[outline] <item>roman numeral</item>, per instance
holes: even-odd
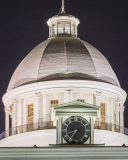
[[[86,128],[86,132],[89,132],[91,130],[87,129]]]
[[[85,134],[85,136],[83,137],[87,138],[89,136]]]
[[[68,128],[68,126],[65,122],[64,125],[66,125]]]
[[[84,125],[85,127],[89,125],[87,124]]]
[[[66,129],[61,130],[64,132],[66,132]]]
[[[69,136],[67,135],[63,136],[66,138]]]
[[[70,124],[71,122],[70,118],[69,120],[68,120]]]
[[[78,119],[78,117],[74,117],[74,120],[77,121]]]

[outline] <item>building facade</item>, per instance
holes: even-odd
[[[124,144],[128,145],[128,140],[124,126],[124,105],[127,95],[125,91],[121,88],[118,80],[112,68],[106,58],[93,46],[77,37],[78,33],[77,27],[80,22],[77,18],[66,13],[64,9],[64,5],[62,5],[62,11],[57,15],[49,19],[47,23],[49,27],[49,38],[34,48],[23,60],[19,65],[12,76],[8,86],[7,92],[3,95],[3,101],[5,108],[5,132],[1,134],[0,147],[31,147],[35,145],[40,146],[47,146],[50,144],[56,144],[56,126],[53,122],[52,117],[52,110],[54,106],[74,101],[78,101],[100,107],[100,109],[97,113],[97,117],[95,121],[94,140],[94,144],[101,144],[105,143],[106,146],[120,146]],[[12,124],[11,128],[9,128],[9,115],[11,118]]]

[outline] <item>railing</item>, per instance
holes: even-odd
[[[105,122],[95,121],[94,129],[99,129],[111,131],[121,133],[127,135],[128,135],[128,129],[124,127],[114,124]]]
[[[29,124],[27,124],[15,127],[16,128],[10,128],[10,129],[5,131],[0,134],[0,140],[9,136],[10,136],[26,132],[39,130],[50,129],[57,129],[55,128],[57,127],[53,126],[53,122],[51,121],[47,122],[40,122]]]
[[[42,121],[44,122],[39,122],[30,124],[26,124],[21,126],[18,126],[14,128],[10,128],[10,129],[5,131],[0,134],[0,140],[9,136],[15,135],[18,134],[27,132],[32,131],[40,130],[49,129],[56,129],[56,126],[53,126],[53,122],[51,121]],[[127,135],[128,135],[128,129],[124,127],[114,124],[104,122],[96,121],[95,122],[94,129],[99,129],[111,131],[121,133]]]
[[[52,34],[52,37],[56,37],[56,36],[60,37],[64,36],[71,37],[71,36],[76,37],[76,35],[74,34],[63,33],[59,33],[57,34]]]

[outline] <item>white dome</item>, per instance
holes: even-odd
[[[49,39],[43,42],[33,49],[23,60],[19,65],[12,76],[8,87],[8,91],[13,89],[19,86],[32,83],[43,81],[53,80],[66,79],[76,79],[87,80],[98,81],[112,84],[116,86],[120,87],[120,85],[116,76],[108,61],[106,59],[98,50],[88,43],[77,38],[69,37],[57,37],[55,38]]]

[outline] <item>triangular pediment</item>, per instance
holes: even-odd
[[[86,103],[78,101],[73,101],[71,102],[70,102],[62,104],[55,106],[54,107],[55,111],[56,110],[64,109],[62,110],[67,109],[78,109],[76,108],[80,109],[95,110],[99,110],[100,107],[99,106],[95,106],[91,104]]]

